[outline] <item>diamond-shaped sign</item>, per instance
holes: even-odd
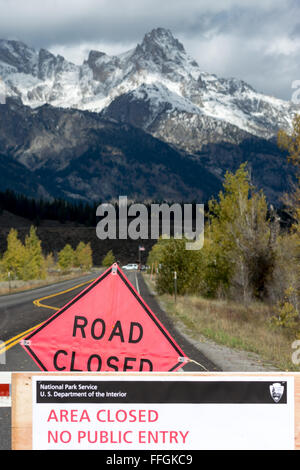
[[[41,369],[45,371],[156,371],[175,371],[188,359],[180,348],[138,293],[116,263],[106,271],[77,296],[30,334],[25,339],[21,344]]]

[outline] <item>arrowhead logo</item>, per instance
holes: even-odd
[[[24,339],[22,346],[43,371],[121,371],[175,371],[182,366],[183,359],[188,360],[184,353],[132,285],[116,263],[106,271],[83,291]]]
[[[284,386],[279,383],[273,383],[273,384],[269,386],[271,396],[276,403],[278,403],[280,400],[284,392]]]

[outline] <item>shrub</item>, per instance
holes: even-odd
[[[111,266],[115,261],[115,257],[112,250],[109,250],[105,256],[102,261],[102,266],[107,268]]]

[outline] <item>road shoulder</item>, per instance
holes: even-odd
[[[275,366],[264,361],[256,354],[231,348],[218,344],[211,340],[201,335],[196,335],[179,320],[172,317],[174,325],[178,332],[202,354],[207,357],[210,361],[216,365],[219,370],[231,372],[266,372],[279,371]],[[143,276],[142,277],[150,292],[163,311],[167,311],[162,301]]]
[[[192,372],[221,371],[221,369],[192,343],[189,338],[182,334],[179,329],[175,327],[173,320],[166,312],[166,311],[160,304],[157,297],[153,293],[142,275],[138,275],[140,289],[142,298],[154,313],[177,343],[182,349],[187,357],[189,357],[191,361],[185,364],[182,368],[183,371]]]

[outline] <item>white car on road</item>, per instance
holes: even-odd
[[[128,264],[124,266],[122,266],[122,269],[127,270],[138,270],[138,264],[135,264],[131,263],[133,264]]]

